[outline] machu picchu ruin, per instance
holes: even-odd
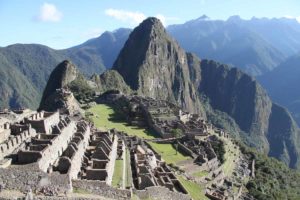
[[[1,157],[0,174],[2,190],[18,190],[27,195],[35,195],[40,198],[49,197],[76,197],[76,191],[83,191],[106,198],[121,199],[129,199],[135,196],[139,198],[156,198],[158,194],[171,199],[191,199],[189,192],[182,180],[203,185],[202,193],[205,198],[216,199],[252,199],[243,188],[243,180],[254,175],[250,160],[246,157],[236,155],[230,176],[224,172],[224,159],[218,156],[224,156],[224,143],[231,138],[223,130],[216,128],[211,124],[197,115],[182,110],[177,106],[166,101],[156,100],[135,95],[125,95],[120,92],[111,92],[101,95],[96,95],[86,102],[94,101],[98,103],[104,103],[121,112],[125,115],[124,121],[130,126],[151,129],[154,135],[152,139],[135,136],[128,132],[114,128],[96,127],[86,110],[86,117],[77,112],[70,112],[67,108],[70,103],[67,98],[61,99],[65,106],[54,112],[22,110],[14,111],[5,110],[0,113],[1,121]],[[160,153],[153,144],[168,145],[176,154],[185,156],[184,160],[171,164],[165,160],[165,155]],[[71,95],[67,88],[56,91]],[[92,116],[97,118],[97,114],[93,112]],[[239,147],[235,145],[237,152]],[[24,179],[30,179],[30,183]]]

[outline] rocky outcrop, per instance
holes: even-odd
[[[45,90],[44,90],[41,102],[43,102],[52,94],[58,89],[67,86],[67,84],[71,83],[77,77],[78,73],[77,69],[76,68],[70,61],[66,60],[62,62],[53,70],[53,71],[51,74],[46,86]]]
[[[45,110],[48,111],[56,111],[57,109],[61,109],[63,108],[70,111],[69,108],[75,108],[71,110],[79,110],[79,106],[77,101],[74,97],[73,94],[66,90],[65,89],[68,85],[74,81],[80,75],[76,67],[70,61],[66,60],[62,62],[53,70],[53,71],[50,76],[43,94],[42,101],[41,101],[39,109]]]

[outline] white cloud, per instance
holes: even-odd
[[[59,22],[62,18],[63,14],[58,10],[54,4],[45,3],[40,7],[40,11],[38,16],[36,16],[36,18],[38,21],[47,22]]]
[[[288,15],[286,15],[283,17],[290,19],[296,19],[300,24],[300,16],[296,17]]]
[[[131,25],[136,25],[140,23],[145,19],[147,18],[147,15],[143,14],[145,13],[135,11],[135,12],[123,10],[114,9],[110,8],[110,9],[105,10],[105,14],[112,17],[116,19],[130,24]],[[160,20],[164,26],[166,26],[168,21],[176,21],[179,19],[177,18],[167,17],[162,14],[156,14],[155,17],[159,19],[161,19]]]
[[[139,12],[134,12],[122,10],[114,9],[107,9],[106,11],[105,9],[105,14],[109,16],[113,17],[118,20],[120,20],[124,22],[128,22],[132,25],[134,25],[138,24],[143,21],[146,17],[143,13]]]

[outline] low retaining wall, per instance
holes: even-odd
[[[131,199],[131,192],[130,190],[126,190],[115,188],[112,187],[107,185],[105,182],[94,180],[72,180],[72,183],[73,189],[80,189],[88,192],[91,193],[103,196],[109,198],[123,200]]]
[[[182,143],[178,142],[178,150],[184,154],[189,156],[195,159],[197,156],[196,154],[195,154],[188,148],[184,145]]]
[[[144,190],[133,190],[133,193],[137,195],[139,198],[144,199],[156,199],[173,200],[191,200],[191,198],[189,195],[177,192],[170,191],[168,188],[157,186],[152,186],[154,187],[149,187]]]
[[[70,184],[69,180],[68,175],[64,175],[57,173],[48,174],[43,172],[39,170],[37,164],[31,164],[23,166],[16,166],[4,169],[0,169],[0,183],[4,185],[4,189],[13,190],[18,190],[22,192],[27,192],[30,188],[33,191],[39,191],[45,187],[49,187],[55,191],[64,192],[70,191]]]

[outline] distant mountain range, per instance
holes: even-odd
[[[227,21],[217,20],[211,20],[207,16],[203,16],[197,19],[189,21],[183,24],[173,25],[167,27],[167,32],[172,35],[185,50],[194,53],[201,58],[211,59],[237,67],[252,75],[261,75],[269,72],[275,68],[288,57],[300,52],[300,25],[296,20],[283,18],[279,19],[260,19],[254,18],[250,20],[244,20],[236,16],[230,17]],[[54,67],[63,60],[70,59],[79,69],[83,73],[88,76],[101,73],[110,68],[113,64],[131,31],[130,29],[119,29],[113,32],[105,32],[100,37],[92,39],[80,45],[63,50],[55,50],[43,45],[31,44],[18,44],[0,48],[0,71],[1,77],[5,77],[0,82],[0,93],[3,97],[0,101],[0,108],[25,106],[26,107],[37,108],[41,95],[43,89],[50,74]]]
[[[237,16],[231,16],[227,21],[217,20],[210,20],[207,16],[203,16],[197,19],[192,20],[180,25],[172,25],[168,27],[168,32],[179,42],[182,47],[188,51],[196,53],[201,58],[213,59],[224,63],[233,65],[252,75],[260,75],[273,69],[287,57],[295,54],[300,51],[300,24],[295,20],[283,18],[279,19],[253,18],[250,20],[244,20]]]

